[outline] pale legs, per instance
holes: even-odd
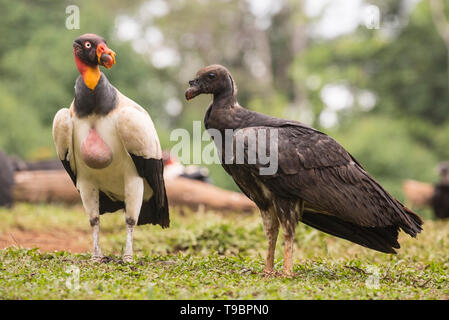
[[[284,228],[283,232],[284,238],[284,274],[288,276],[291,276],[293,271],[293,266],[292,262],[294,238],[294,233],[287,229],[286,231]]]
[[[137,223],[142,205],[144,188],[144,183],[142,178],[134,175],[129,175],[129,177],[125,177],[125,201],[126,205],[125,214],[125,218],[127,229],[126,244],[125,251],[123,257],[124,262],[133,262],[133,234],[134,228]]]
[[[264,271],[265,275],[269,275],[273,274],[274,258],[277,239],[280,225],[282,226],[284,239],[284,274],[288,276],[292,276],[293,266],[292,260],[293,258],[293,249],[296,223],[295,211],[291,210],[285,210],[290,213],[290,216],[283,216],[280,222],[274,208],[270,208],[265,211],[261,211],[264,227],[268,240],[268,246],[266,259],[266,263]]]
[[[268,241],[268,246],[266,258],[266,263],[264,271],[265,275],[269,275],[273,273],[275,251],[279,228],[279,222],[274,210],[271,208],[266,211],[261,211],[263,222],[264,228]]]
[[[280,217],[282,217],[280,223],[283,231],[284,243],[284,274],[287,276],[292,276],[293,272],[293,262],[292,264],[293,256],[293,247],[294,243],[295,231],[297,223],[297,216],[296,211],[292,208],[288,208],[283,211],[284,214]],[[302,214],[300,212],[300,217]]]
[[[137,223],[142,203],[144,186],[143,179],[137,176],[133,176],[129,178],[125,178],[125,204],[126,202],[125,219],[127,227],[126,245],[123,260],[126,262],[133,262],[133,234],[134,228]],[[100,246],[99,237],[100,224],[99,205],[99,189],[91,183],[83,181],[78,185],[84,208],[88,216],[93,233],[93,251],[92,260],[95,262],[101,262],[103,257]]]
[[[99,237],[100,224],[99,205],[99,192],[97,187],[90,183],[86,182],[80,182],[78,187],[79,187],[80,194],[84,208],[88,216],[90,224],[92,228],[93,236],[93,247],[92,260],[95,262],[101,262],[103,256],[100,248]]]

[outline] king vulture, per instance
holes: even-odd
[[[115,63],[115,52],[109,49],[104,38],[94,34],[85,34],[74,40],[73,51],[75,62],[80,74],[75,83],[75,97],[69,109],[65,108],[58,111],[53,122],[53,136],[59,158],[80,193],[83,206],[88,216],[93,232],[93,261],[102,261],[102,256],[99,241],[100,214],[125,209],[125,220],[127,228],[126,246],[123,258],[125,262],[133,261],[133,231],[136,224],[158,224],[164,228],[169,227],[169,212],[163,176],[163,168],[161,146],[153,123],[147,112],[135,102],[124,95],[113,86],[99,69],[100,65],[110,69]]]
[[[273,272],[274,256],[279,227],[282,227],[285,242],[284,261],[284,273],[288,275],[292,274],[292,257],[295,229],[298,221],[335,236],[343,238],[372,249],[387,253],[395,253],[394,249],[400,247],[397,239],[400,228],[414,238],[422,229],[420,217],[396,200],[364,170],[360,163],[332,138],[317,130],[299,122],[276,118],[248,110],[240,106],[236,98],[237,88],[231,75],[225,67],[218,65],[212,65],[199,70],[185,93],[187,101],[200,94],[213,94],[213,101],[206,113],[204,121],[206,129],[214,129],[220,133],[221,138],[212,135],[222,157],[222,166],[246,195],[257,204],[260,209],[268,241],[265,271],[268,275]],[[267,137],[270,131],[277,132],[277,144],[277,172],[270,174],[261,174],[259,170],[267,165],[259,161],[261,154],[270,155],[269,143],[260,151],[260,136]],[[243,141],[244,164],[236,163],[237,153],[233,155],[234,160],[224,162],[223,157],[226,153],[226,133],[229,129],[233,130],[231,146],[236,150],[236,141]],[[257,153],[256,163],[247,162],[249,149]],[[256,138],[259,146],[252,148],[249,138],[245,140],[252,132]]]

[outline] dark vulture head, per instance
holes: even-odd
[[[201,94],[212,94],[215,96],[235,96],[237,92],[237,88],[233,79],[229,71],[224,67],[220,65],[210,65],[199,70],[196,75],[195,79],[189,81],[190,86],[185,93],[186,100],[189,100]]]
[[[438,170],[440,175],[441,181],[441,182],[448,183],[449,183],[449,162],[448,162],[445,161],[438,164]]]
[[[116,53],[110,49],[108,47],[105,40],[101,37],[95,34],[84,34],[79,37],[74,41],[73,46],[73,50],[76,63],[81,72],[84,66],[95,67],[101,65],[107,68],[111,68],[115,63],[115,59]]]

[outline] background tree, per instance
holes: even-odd
[[[364,164],[396,196],[402,199],[401,182],[406,178],[434,181],[437,177],[433,167],[440,161],[449,158],[448,63],[447,8],[441,9],[442,1],[377,0],[354,2],[360,15],[367,4],[378,6],[381,16],[379,29],[368,29],[356,15],[353,29],[331,36],[325,36],[316,31],[331,7],[350,3],[341,1],[286,0],[282,1],[232,0],[143,0],[127,3],[116,0],[90,2],[81,0],[71,2],[43,0],[32,1],[20,0],[16,1],[0,0],[0,149],[30,159],[54,157],[54,148],[51,141],[51,121],[56,111],[63,106],[68,106],[73,98],[73,86],[78,73],[73,62],[72,42],[80,33],[91,32],[101,34],[118,54],[116,66],[107,71],[108,77],[120,90],[148,109],[158,128],[162,145],[168,150],[175,142],[169,140],[170,130],[181,127],[192,131],[192,120],[202,120],[211,97],[204,96],[187,103],[183,94],[190,80],[198,69],[208,64],[219,63],[229,68],[239,86],[239,101],[246,107],[272,115],[298,120],[311,124],[334,136]],[[65,29],[65,7],[71,3],[80,7],[81,30]],[[217,164],[210,167],[213,181],[224,188],[238,189]],[[318,14],[308,14],[308,6],[323,4]]]

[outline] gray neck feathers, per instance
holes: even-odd
[[[92,114],[105,115],[112,111],[116,107],[117,101],[117,93],[115,88],[110,83],[104,74],[102,72],[100,78],[94,90],[92,90],[85,85],[83,78],[79,76],[76,81],[75,88],[75,99],[74,104],[75,112],[78,117],[85,117]]]

